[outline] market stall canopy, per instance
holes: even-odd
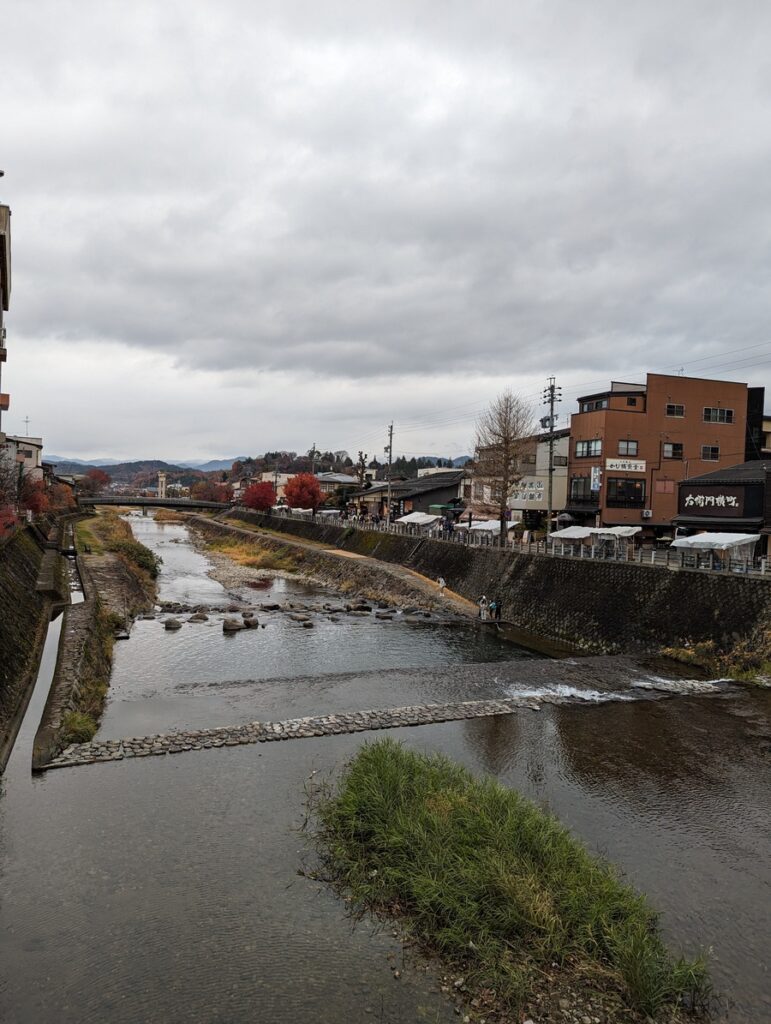
[[[591,528],[579,526],[570,526],[559,530],[555,531],[550,534],[548,539],[552,541],[556,539],[561,541],[570,540],[581,540],[589,538],[593,532]]]
[[[421,526],[427,526],[432,525],[442,518],[437,515],[421,512],[412,512],[396,520],[396,522],[404,524],[409,524]]]
[[[484,520],[486,521],[475,522],[468,528],[472,531],[481,532],[491,532],[500,533],[500,520]],[[517,524],[513,523],[507,523],[507,529],[512,529]]]
[[[754,534],[711,533],[708,532],[692,536],[678,538],[672,542],[671,547],[676,548],[695,550],[730,550],[753,545],[761,539],[760,535]]]
[[[593,535],[622,538],[630,538],[641,532],[642,527],[638,526],[615,526],[606,528],[600,527],[590,528],[589,532]]]

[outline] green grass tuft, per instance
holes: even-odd
[[[506,1010],[519,1010],[536,979],[556,965],[567,974],[620,994],[630,1007],[653,1018],[677,1007],[694,1007],[707,999],[708,983],[703,961],[674,961],[662,942],[655,914],[644,897],[622,882],[612,867],[592,856],[559,822],[516,793],[488,779],[480,781],[442,756],[421,757],[388,740],[365,746],[349,766],[335,794],[317,794],[313,805],[320,826],[317,837],[329,878],[350,893],[357,910],[399,915],[422,944],[438,952],[449,966],[463,972],[471,986],[495,991]]]

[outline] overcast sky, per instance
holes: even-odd
[[[771,384],[771,5],[754,2],[513,2],[282,0],[278,2],[11,0],[3,8],[0,108],[0,200],[12,205],[14,279],[3,387],[13,398],[3,429],[43,435],[50,453],[80,457],[215,457],[318,446],[381,453],[392,418],[397,452],[455,455],[471,451],[475,414],[506,384],[534,401],[551,373],[564,387],[563,414],[575,410],[575,395],[655,369]]]

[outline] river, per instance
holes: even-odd
[[[0,791],[0,1020],[21,1024],[219,1022],[457,1021],[431,973],[407,963],[396,981],[390,966],[402,957],[392,933],[363,922],[352,928],[338,899],[297,873],[309,854],[301,833],[305,784],[311,773],[333,773],[366,739],[358,734],[211,750],[68,769],[30,777],[30,750],[53,668],[56,628],[51,629],[36,689]],[[560,706],[503,717],[392,731],[413,749],[442,750],[477,772],[488,772],[550,808],[592,848],[616,862],[662,911],[666,935],[689,954],[702,944],[713,948],[713,975],[723,1003],[715,1019],[746,1024],[771,1020],[766,956],[769,945],[769,751],[771,747],[771,693],[730,688],[709,696],[621,700]],[[478,631],[440,624],[364,619],[335,623],[318,614],[314,630],[258,610],[267,628],[223,636],[220,615],[168,634],[158,619],[136,622],[129,640],[117,644],[111,693],[99,736],[121,736],[199,724],[210,726],[301,713],[479,696],[474,662],[499,662],[502,681],[513,660],[526,689],[528,653]],[[208,560],[188,543],[185,527],[132,516],[136,536],[164,557],[159,597],[215,607],[231,599],[316,604],[331,599],[322,589],[283,579],[231,594],[207,576]]]

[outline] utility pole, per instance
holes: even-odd
[[[24,420],[25,424],[25,436],[29,437],[29,418],[27,415]]]
[[[388,521],[389,525],[393,522],[391,500],[391,472],[393,441],[393,422],[391,422],[388,429],[388,445],[383,449],[388,455],[387,478],[387,495]]]
[[[310,454],[312,463],[311,468],[311,473],[315,475],[315,467],[317,451],[314,440]]]
[[[549,414],[548,418],[549,430],[548,442],[549,446],[548,471],[548,502],[546,532],[548,538],[552,528],[553,502],[554,449],[555,436],[554,435],[555,415],[554,411],[556,403],[561,401],[561,389],[555,385],[555,377],[548,378],[548,382],[543,394],[544,400],[549,405]]]

